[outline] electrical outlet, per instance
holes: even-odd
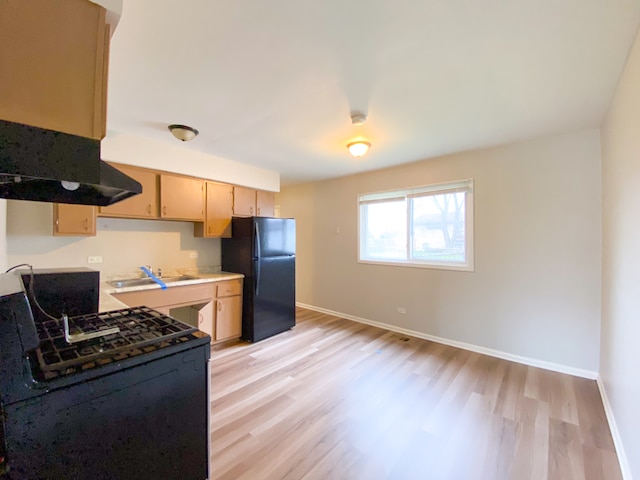
[[[397,310],[398,313],[402,314],[406,314],[406,309],[403,307],[398,307]]]
[[[89,256],[87,260],[87,263],[90,264],[95,264],[102,263],[103,260],[101,256]]]
[[[189,258],[191,259],[195,259],[198,258],[198,252],[196,251],[191,251],[189,254]]]

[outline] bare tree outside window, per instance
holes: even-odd
[[[411,257],[421,259],[465,261],[465,192],[459,192],[440,194],[428,195],[411,198],[413,215],[411,220],[413,231],[412,252]]]

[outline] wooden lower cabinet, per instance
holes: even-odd
[[[96,236],[96,206],[68,204],[53,204],[53,236]]]
[[[215,302],[211,301],[203,305],[199,305],[192,308],[192,311],[196,318],[198,329],[210,335],[212,339],[212,344],[215,339],[215,333],[213,329],[213,306]]]
[[[242,297],[239,295],[230,297],[218,298],[216,301],[215,324],[215,340],[220,341],[240,337],[242,332],[242,326],[241,322],[242,316]]]
[[[242,278],[225,281],[193,285],[170,287],[165,290],[156,289],[112,294],[115,298],[130,306],[136,306],[145,305],[197,327],[200,330],[210,335],[213,343],[240,337],[242,321]]]

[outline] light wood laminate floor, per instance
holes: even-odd
[[[214,479],[324,479],[450,479],[590,479],[621,480],[621,475],[596,382],[506,361],[298,308],[295,329],[255,344],[241,343],[215,349],[212,353],[211,467]]]

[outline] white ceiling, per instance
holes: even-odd
[[[108,113],[109,130],[174,142],[167,129],[169,123],[184,123],[199,129],[200,135],[184,147],[280,172],[283,184],[334,177],[432,157],[438,155],[599,126],[619,78],[640,20],[640,0],[227,0],[125,0],[122,18],[112,39]],[[358,160],[350,156],[345,145],[357,137],[372,142],[370,153]],[[350,125],[351,111],[366,112],[369,121],[362,127]]]

